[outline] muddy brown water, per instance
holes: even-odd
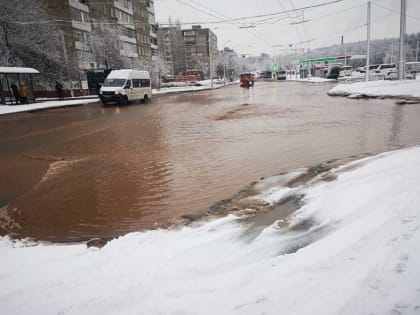
[[[258,82],[253,89],[242,89],[235,85],[217,90],[155,97],[149,104],[132,104],[125,107],[93,105],[0,116],[0,233],[53,241],[77,241],[97,237],[109,238],[130,232],[164,226],[183,215],[201,211],[223,199],[233,195],[246,185],[258,179],[301,167],[313,165],[329,160],[367,153],[374,153],[420,143],[420,105],[396,105],[394,100],[353,100],[325,95],[331,84],[307,84],[295,82]]]

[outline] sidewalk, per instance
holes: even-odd
[[[46,101],[21,105],[0,105],[0,115],[15,113],[21,112],[41,110],[45,109],[61,107],[76,106],[84,105],[86,104],[99,102],[99,98],[73,98],[75,99],[60,100]]]
[[[52,99],[36,99],[42,101],[42,102],[33,103],[24,105],[0,105],[0,115],[22,112],[42,110],[52,108],[75,106],[79,106],[99,102],[99,98],[90,96],[82,97],[69,98],[64,100]],[[206,80],[204,81],[200,81],[200,86],[187,85],[181,86],[173,86],[163,87],[158,90],[153,88],[152,95],[159,95],[172,93],[187,92],[191,92],[207,90],[212,89],[210,80]],[[213,80],[213,89],[221,88],[225,86],[223,80]],[[237,83],[236,81],[232,83],[227,81],[226,86]]]

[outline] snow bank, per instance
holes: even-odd
[[[411,97],[420,98],[420,80],[389,81],[381,80],[377,81],[359,82],[348,84],[340,84],[331,89],[328,93],[328,95],[333,96],[340,96],[357,97],[361,96],[372,97],[400,97],[398,98]]]
[[[29,111],[44,109],[62,107],[82,105],[91,103],[95,103],[99,101],[98,97],[93,99],[77,99],[57,101],[48,101],[40,103],[34,103],[23,105],[0,105],[0,114],[6,114],[22,112]]]
[[[252,228],[236,217],[231,215],[194,228],[187,227],[180,230],[161,230],[130,234],[110,242],[100,250],[87,248],[83,245],[27,245],[0,237],[0,306],[3,314],[281,314],[420,314],[420,180],[420,147],[414,147],[356,161],[332,171],[338,179],[331,181],[314,181],[294,188],[305,194],[303,206],[288,219],[288,225],[274,223],[253,234]],[[281,199],[285,194],[263,193],[260,197],[273,199],[274,194]]]

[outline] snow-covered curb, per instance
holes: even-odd
[[[337,81],[334,79],[330,79],[318,77],[312,77],[304,78],[300,79],[300,78],[287,77],[287,81],[307,82],[312,83],[319,83],[330,82]]]
[[[166,87],[164,86],[159,89],[153,89],[152,92],[153,95],[158,95],[174,93],[189,92],[208,90],[212,89],[210,80],[204,80],[206,81],[201,81],[197,82],[197,85],[192,85],[182,84],[179,86],[168,86]],[[214,80],[213,83],[213,89],[221,88],[225,86],[224,81],[218,80]],[[234,84],[236,84],[236,82],[232,83],[230,82],[226,82],[226,86]]]
[[[188,227],[178,230],[160,230],[129,234],[110,242],[100,250],[80,245],[28,245],[20,242],[14,243],[7,238],[0,238],[0,306],[3,314],[264,314],[352,314],[418,314],[420,310],[420,180],[420,146],[367,158],[333,170],[335,180],[318,182],[300,187],[300,193],[305,193],[304,204],[290,216],[288,225],[275,223],[255,232],[231,215],[194,228]],[[279,199],[285,194],[276,194]]]
[[[380,81],[357,82],[349,84],[339,84],[326,93],[331,96],[346,96],[351,98],[366,97],[379,98],[377,97],[386,98],[420,98],[420,80],[387,81],[379,80]]]
[[[32,103],[24,105],[0,105],[0,115],[4,114],[8,114],[22,112],[33,111],[47,109],[61,107],[76,106],[99,102],[99,98],[94,98],[92,99],[80,99],[49,101],[38,103]]]

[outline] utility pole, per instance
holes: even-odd
[[[212,71],[212,50],[210,34],[209,35],[208,41],[209,53],[209,63],[210,77],[211,85],[211,89],[213,89]]]
[[[391,50],[390,63],[393,63],[394,51],[394,46],[395,45],[391,44]]]
[[[71,76],[70,71],[70,67],[68,61],[67,51],[64,37],[64,33],[63,30],[60,30],[60,32],[63,48],[63,52],[64,58],[66,65],[68,73],[69,78],[70,89],[71,97],[74,97],[74,92],[72,86]]]
[[[226,87],[226,64],[225,63],[223,64],[224,70],[224,84]]]
[[[344,56],[344,65],[347,65],[347,58],[346,47],[344,43],[344,36],[342,35],[341,39],[341,43],[343,48]]]
[[[399,58],[399,66],[398,79],[400,80],[404,79],[404,73],[405,59],[404,42],[406,27],[406,9],[407,3],[406,5],[406,0],[401,0],[401,5],[400,26],[400,37]]]
[[[366,66],[366,81],[369,81],[369,77],[370,59],[370,23],[371,7],[371,3],[372,2],[368,1],[367,8],[367,47]]]
[[[418,62],[418,58],[419,44],[419,40],[417,40],[416,53],[416,62]]]

